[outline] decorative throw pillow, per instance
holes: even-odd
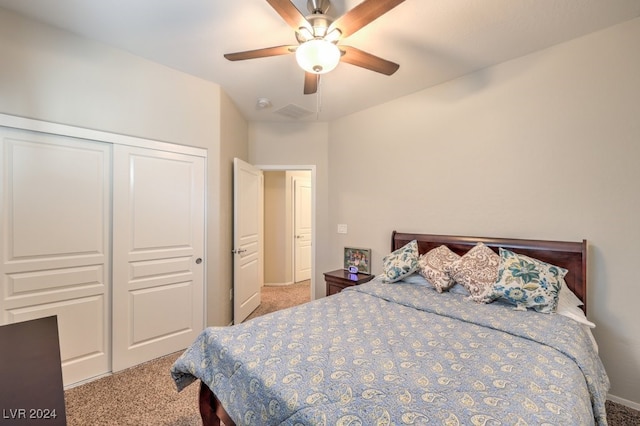
[[[460,256],[453,252],[445,245],[441,245],[420,256],[418,263],[418,272],[429,281],[438,292],[441,292],[450,289],[455,283],[449,274],[445,271],[445,267],[460,259]]]
[[[445,267],[446,272],[452,277],[454,281],[465,287],[469,293],[471,299],[477,302],[485,303],[491,301],[484,296],[497,280],[500,261],[500,257],[492,249],[480,242],[479,242],[458,260]]]
[[[396,282],[416,271],[418,264],[418,259],[419,255],[417,241],[413,240],[405,245],[386,256],[383,260],[383,281],[389,283]]]
[[[501,262],[497,281],[487,294],[487,298],[493,300],[500,298],[515,305],[517,310],[524,310],[530,308],[543,313],[552,313],[557,311],[558,299],[564,277],[568,271],[563,268],[543,262],[539,260],[501,248],[500,253]]]

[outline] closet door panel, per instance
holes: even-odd
[[[110,325],[108,308],[110,304],[108,285],[110,278],[110,188],[111,146],[107,144],[22,130],[0,127],[0,135],[2,139],[0,185],[2,196],[0,219],[2,230],[2,243],[0,247],[0,323],[13,323],[57,314],[58,318],[64,384],[69,384],[110,371]]]
[[[99,356],[103,352],[104,334],[100,332],[96,333],[96,330],[101,330],[106,312],[104,297],[98,295],[86,297],[70,299],[13,309],[10,312],[11,323],[24,321],[56,315],[58,320],[60,347],[64,375],[65,362],[69,365],[77,364]],[[68,384],[73,383],[110,371],[108,369],[96,372],[88,376],[81,374],[76,376],[70,375]]]
[[[114,251],[113,274],[113,370],[117,371],[184,348],[195,339],[204,326],[204,264],[202,260],[204,253],[204,161],[202,157],[124,146],[114,146],[114,230],[113,241]]]

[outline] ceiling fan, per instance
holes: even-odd
[[[397,64],[350,46],[338,44],[341,40],[351,35],[403,2],[405,0],[365,0],[339,18],[334,19],[326,14],[331,5],[329,0],[308,0],[307,4],[310,14],[305,17],[290,0],[266,0],[269,4],[295,32],[299,45],[284,45],[226,54],[224,56],[227,60],[234,61],[290,54],[295,52],[298,63],[305,71],[304,94],[312,94],[317,92],[319,76],[332,70],[340,61],[390,76],[399,68]]]

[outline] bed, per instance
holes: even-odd
[[[200,379],[199,407],[204,425],[286,425],[461,424],[487,425],[508,424],[606,424],[605,401],[609,383],[589,327],[565,315],[541,313],[531,309],[519,310],[502,298],[488,303],[475,303],[467,291],[437,291],[414,271],[391,284],[382,275],[365,284],[350,287],[339,293],[303,305],[259,317],[237,326],[207,328],[172,366],[171,373],[178,391]],[[581,314],[586,311],[586,241],[567,242],[400,233],[393,231],[391,254],[416,246],[421,257],[444,245],[460,258],[479,245],[501,255],[511,252],[564,268],[566,287],[583,303]]]

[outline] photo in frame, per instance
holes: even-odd
[[[366,274],[370,274],[371,256],[371,249],[360,248],[350,247],[344,247],[344,269],[348,270],[352,267],[356,267],[358,273]]]

